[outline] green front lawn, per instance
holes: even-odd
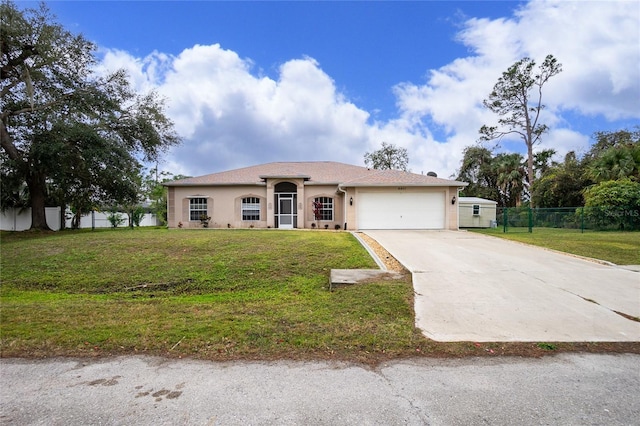
[[[533,232],[529,234],[525,228],[509,231],[505,234],[501,228],[474,230],[472,231],[539,246],[578,255],[608,261],[620,265],[640,265],[640,232],[586,231],[582,233],[578,230],[551,228],[533,228]]]
[[[0,347],[3,356],[86,355],[96,353],[148,353],[195,356],[212,359],[335,356],[348,359],[379,355],[394,356],[412,351],[428,342],[414,329],[413,296],[410,279],[339,288],[332,292],[328,291],[329,270],[333,268],[376,268],[375,263],[350,233],[327,231],[122,229],[94,231],[68,231],[56,233],[3,233],[1,240],[1,331]]]
[[[413,293],[410,276],[397,281],[375,282],[328,290],[329,271],[333,268],[376,268],[374,262],[350,233],[330,231],[117,229],[93,231],[66,231],[54,233],[21,232],[0,234],[0,356],[5,357],[97,356],[120,354],[149,354],[174,357],[186,356],[215,360],[334,359],[375,364],[389,359],[417,356],[490,356],[503,355],[538,356],[554,352],[534,343],[441,343],[425,339],[414,326]],[[640,353],[640,345],[631,343],[557,343],[553,351],[627,352]]]

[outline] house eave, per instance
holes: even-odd
[[[163,186],[170,187],[218,187],[223,186],[227,187],[242,186],[258,186],[262,187],[266,186],[266,182],[247,182],[225,183],[177,183],[167,182],[162,184]]]
[[[339,182],[321,182],[313,181],[309,181],[304,183],[305,186],[335,186],[339,185]]]
[[[344,183],[337,185],[341,188],[356,187],[422,187],[454,187],[467,186],[469,183],[461,182],[439,183],[411,183],[396,182],[392,183]]]

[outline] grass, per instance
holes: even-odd
[[[520,230],[504,233],[501,228],[474,230],[476,232],[556,250],[581,256],[608,261],[620,265],[640,265],[640,232],[588,231],[582,233],[576,230],[552,228],[534,228],[532,233]]]
[[[331,232],[297,232],[242,230],[177,231],[136,229],[91,232],[29,233],[2,233],[1,348],[3,356],[84,355],[94,353],[155,353],[196,356],[211,359],[321,356],[335,354],[349,358],[368,353],[398,354],[425,342],[413,327],[412,290],[409,278],[396,282],[374,283],[327,291],[330,268],[376,268],[375,262],[350,234]]]
[[[414,326],[413,291],[409,274],[397,281],[376,282],[328,290],[329,271],[333,268],[373,268],[375,263],[351,234],[344,232],[323,231],[118,229],[93,231],[66,231],[54,233],[25,232],[0,234],[0,353],[1,357],[104,356],[122,354],[144,354],[217,360],[260,359],[332,359],[374,364],[391,359],[424,355],[435,356],[545,355],[549,351],[530,343],[440,343],[425,339]],[[638,345],[612,344],[557,344],[558,351],[640,352]]]

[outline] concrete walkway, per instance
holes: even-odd
[[[616,341],[640,341],[640,323],[622,316],[640,317],[640,273],[614,266],[599,263],[532,246],[463,231],[366,231],[368,235],[375,239],[412,272],[415,292],[416,324],[428,338],[438,341],[543,341],[549,342]]]

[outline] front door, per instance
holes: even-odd
[[[279,216],[278,227],[282,229],[294,229],[294,197],[290,194],[279,194],[279,210],[278,208]]]

